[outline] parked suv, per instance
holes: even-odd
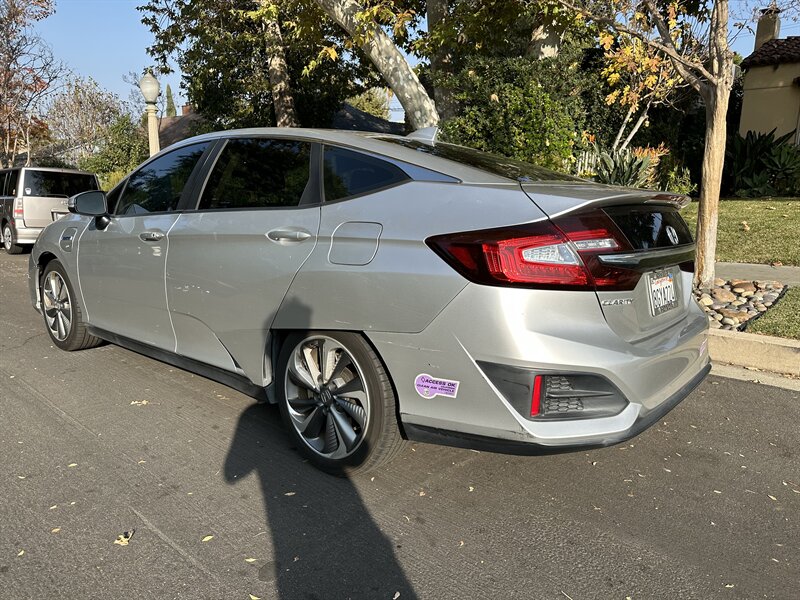
[[[98,190],[99,186],[95,175],[87,172],[52,168],[26,167],[0,170],[0,240],[7,253],[18,254],[31,247],[44,227],[68,213],[66,198],[85,191]]]

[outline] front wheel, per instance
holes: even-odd
[[[57,260],[52,260],[47,265],[41,278],[40,287],[41,307],[48,333],[54,344],[62,350],[71,351],[94,347],[101,344],[102,340],[89,334],[77,297],[68,279],[63,265]]]
[[[283,345],[278,364],[278,399],[282,416],[291,436],[301,452],[320,468],[330,473],[341,475],[357,471],[366,471],[385,464],[394,457],[402,446],[395,410],[396,402],[390,379],[378,356],[359,334],[332,331],[296,333],[289,336]]]

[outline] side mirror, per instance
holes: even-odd
[[[102,216],[107,214],[107,205],[105,193],[101,191],[87,191],[75,195],[68,199],[67,205],[69,212],[82,215],[91,216]]]
[[[97,228],[103,230],[112,222],[108,216],[106,194],[100,190],[81,192],[68,199],[67,207],[70,213],[79,214],[89,216],[94,216]]]

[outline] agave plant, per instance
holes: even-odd
[[[737,196],[750,197],[779,194],[793,193],[800,170],[800,150],[790,142],[794,136],[794,131],[776,138],[774,129],[767,133],[748,131],[745,136],[734,136],[727,148],[727,169],[733,185],[733,189]]]
[[[614,151],[603,151],[597,150],[598,155],[595,170],[595,180],[601,183],[629,187],[643,187],[649,178],[650,157],[646,155],[637,156],[628,150]]]

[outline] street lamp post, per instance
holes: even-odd
[[[160,93],[160,88],[158,80],[149,71],[140,79],[139,86],[146,103],[148,134],[150,156],[157,154],[160,150],[158,127],[156,112],[156,103]]]

